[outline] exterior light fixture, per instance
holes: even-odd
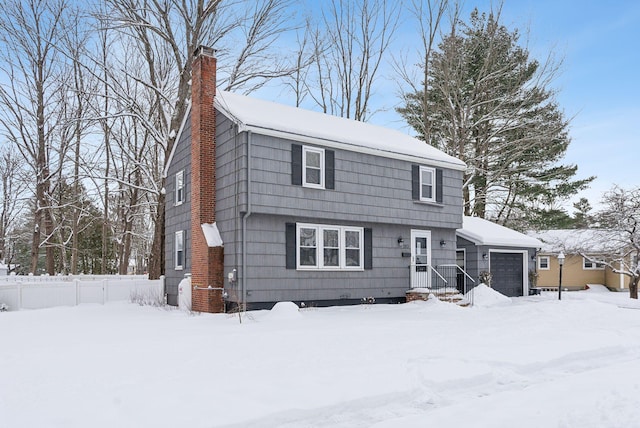
[[[402,247],[404,243],[404,239],[400,236],[401,237],[398,237],[397,241],[399,246]]]
[[[444,247],[442,248],[446,247],[446,243],[447,244],[445,240],[441,240],[440,243],[440,247]]]

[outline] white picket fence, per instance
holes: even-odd
[[[86,303],[102,304],[117,301],[128,301],[136,298],[148,301],[163,301],[165,285],[163,276],[158,280],[149,280],[146,276],[138,275],[125,276],[115,275],[91,276],[83,275],[81,276],[15,276],[3,277],[0,281],[0,306],[3,302],[10,311],[22,309],[37,309],[61,306],[73,306]]]

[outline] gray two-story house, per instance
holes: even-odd
[[[466,164],[423,142],[395,130],[230,93],[215,90],[215,59],[209,49],[201,48],[194,59],[192,103],[166,167],[166,279],[168,304],[177,304],[178,284],[186,274],[192,275],[193,309],[216,312],[227,306],[245,303],[248,308],[265,308],[283,300],[314,305],[347,304],[373,298],[377,302],[404,301],[407,289],[428,286],[434,274],[432,266],[456,263],[456,229],[462,228],[462,176]],[[211,238],[212,231],[219,233],[223,242]]]

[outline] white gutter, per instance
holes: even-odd
[[[246,198],[247,210],[242,218],[242,250],[241,285],[242,290],[241,293],[242,297],[241,298],[244,309],[246,310],[247,282],[246,277],[247,266],[246,259],[247,255],[246,246],[246,240],[247,220],[251,213],[251,142],[252,130],[247,130],[247,150],[246,181],[247,185],[246,192]]]

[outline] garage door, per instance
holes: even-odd
[[[509,297],[523,296],[523,253],[504,253],[490,252],[490,271],[492,275],[492,288]]]

